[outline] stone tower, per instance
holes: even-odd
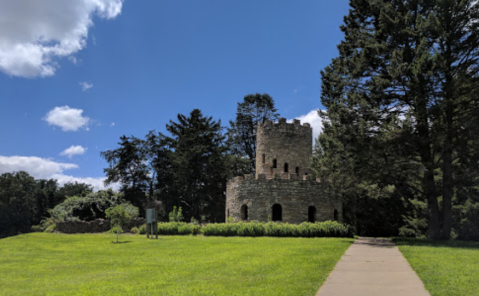
[[[286,123],[286,119],[282,118],[277,123],[267,122],[258,125],[257,132],[256,177],[252,175],[239,176],[228,181],[227,185],[225,214],[227,219],[231,217],[238,221],[269,221],[267,220],[295,223],[335,220],[342,221],[342,199],[329,184],[313,180],[308,173],[309,160],[312,155],[312,129],[308,123],[301,124],[298,119],[291,123]]]
[[[300,124],[300,121],[295,119],[292,124],[286,123],[286,118],[281,118],[277,124],[268,121],[260,124],[257,129],[256,175],[264,174],[267,179],[272,179],[275,174],[279,174],[281,178],[285,178],[291,174],[295,174],[295,177],[300,177],[308,174],[308,167],[312,151],[312,129],[309,123]]]

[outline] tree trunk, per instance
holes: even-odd
[[[452,208],[453,186],[452,159],[453,128],[453,109],[452,98],[453,92],[451,80],[453,79],[450,70],[445,74],[446,82],[444,95],[445,113],[445,135],[443,157],[443,221],[442,238],[448,240],[450,237],[452,225]],[[449,46],[446,50],[450,51]],[[446,56],[450,59],[450,55]]]
[[[431,143],[429,129],[427,110],[425,103],[421,103],[416,106],[416,114],[418,121],[417,129],[418,135],[418,144],[421,161],[425,169],[423,180],[423,186],[428,208],[428,237],[431,239],[441,239],[441,230],[439,209],[434,178],[434,164],[431,149]]]

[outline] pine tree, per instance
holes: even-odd
[[[267,121],[274,121],[278,119],[279,115],[275,107],[273,98],[269,95],[256,93],[257,94],[250,94],[245,96],[243,102],[238,103],[235,121],[230,121],[230,127],[228,130],[228,141],[232,154],[237,157],[237,161],[246,160],[248,161],[244,170],[239,170],[238,174],[247,174],[255,172],[256,146],[256,132],[258,124]]]
[[[428,215],[428,236],[434,239],[448,239],[451,233],[455,170],[453,163],[455,157],[474,135],[470,133],[471,122],[475,121],[479,100],[476,93],[479,87],[478,73],[479,43],[479,7],[476,1],[432,0],[387,1],[381,0],[350,0],[351,9],[341,28],[345,35],[344,39],[338,47],[340,55],[322,71],[322,103],[327,109],[327,116],[332,126],[339,130],[338,139],[354,160],[353,172],[364,180],[378,180],[377,171],[385,171],[386,175],[397,176],[406,171],[417,180],[408,182],[407,187],[421,193],[427,203]]]
[[[171,121],[166,127],[171,135],[169,139],[171,149],[175,152],[171,154],[174,193],[177,205],[183,208],[185,218],[188,222],[192,217],[198,220],[203,220],[201,216],[211,221],[224,221],[224,217],[226,182],[229,175],[229,171],[226,165],[226,156],[227,148],[224,142],[226,137],[222,134],[221,123],[215,121],[210,117],[204,117],[200,110],[194,109],[188,117],[179,113],[176,122]]]

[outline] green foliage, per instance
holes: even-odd
[[[114,207],[118,205],[122,205],[125,211],[129,214],[132,219],[138,217],[138,208],[126,202],[123,198],[123,194],[119,193],[116,193],[110,189],[89,193],[84,196],[75,196],[67,197],[65,201],[50,210],[50,214],[55,221],[73,221],[77,220],[90,221],[96,219],[102,218],[102,219],[106,218],[106,210],[111,207]]]
[[[147,230],[146,224],[144,224],[140,226],[139,229],[139,234],[146,234],[146,230]]]
[[[126,211],[124,206],[122,205],[116,205],[118,206],[108,208],[105,212],[108,219],[110,219],[111,227],[112,227],[112,231],[116,231],[117,237],[116,235],[117,241],[116,241],[118,244],[118,234],[122,231],[122,227],[127,224],[131,221],[131,215]]]
[[[233,158],[233,170],[236,176],[255,172],[256,148],[256,133],[258,124],[267,121],[275,121],[280,117],[275,107],[273,98],[270,95],[257,93],[244,96],[243,102],[238,102],[235,121],[230,121],[230,128],[228,128],[228,144],[230,147]]]
[[[224,220],[224,205],[227,178],[231,175],[231,158],[227,153],[227,148],[222,130],[221,123],[215,121],[210,117],[205,117],[200,110],[195,109],[188,115],[178,114],[177,122],[171,121],[166,126],[169,136],[151,130],[144,139],[133,137],[121,137],[118,149],[102,152],[102,156],[108,161],[109,167],[105,169],[107,176],[106,183],[119,182],[123,185],[120,191],[124,194],[124,198],[143,212],[142,206],[149,200],[160,200],[164,206],[166,214],[175,207],[181,206],[185,220],[189,221],[192,217],[198,220],[204,215],[207,220],[214,221]]]
[[[311,223],[305,222],[299,225],[286,223],[269,222],[265,223],[253,221],[251,222],[246,222],[219,224],[208,224],[203,227],[202,231],[205,236],[265,236],[288,237],[353,237],[353,228],[335,221],[330,221]]]
[[[36,184],[35,179],[25,172],[17,172],[12,174],[8,173],[0,175],[0,238],[16,234],[19,232],[27,232],[29,231],[34,220],[36,201],[34,195]]]
[[[100,234],[85,234],[71,235],[36,233],[31,233],[0,240],[0,267],[2,295],[148,295],[260,295],[264,296],[293,295],[314,295],[325,280],[347,248],[351,245],[354,239],[336,238],[318,238],[304,239],[300,238],[242,237],[229,237],[162,236],[160,240],[146,240],[143,236],[132,235],[127,238],[128,243],[111,245],[110,235]]]
[[[109,184],[117,182],[122,185],[120,191],[124,194],[124,198],[143,212],[143,204],[147,201],[146,191],[154,176],[150,175],[149,167],[147,162],[148,158],[148,153],[145,149],[145,141],[132,136],[130,137],[122,136],[119,143],[120,147],[114,150],[109,150],[101,152],[101,156],[108,162],[109,167],[104,169],[106,176],[105,184]]]
[[[468,199],[477,200],[477,192],[472,195],[464,194],[472,187],[479,174],[477,149],[473,148],[479,143],[479,117],[474,115],[479,101],[478,91],[479,47],[479,5],[474,1],[421,0],[415,1],[352,0],[350,10],[341,29],[344,33],[344,40],[338,45],[339,55],[322,71],[321,102],[328,110],[321,112],[324,126],[316,151],[312,169],[320,179],[331,184],[343,197],[346,206],[345,219],[357,227],[359,233],[371,231],[375,232],[388,230],[405,235],[425,235],[424,222],[427,222],[427,236],[436,239],[450,239],[452,226],[467,232],[468,227],[461,228],[461,208]],[[385,221],[382,229],[378,229],[378,221]],[[382,219],[373,221],[374,216]],[[425,207],[415,205],[421,202]]]
[[[138,227],[132,227],[130,231],[130,233],[135,234],[140,234],[140,231]],[[146,233],[146,228],[145,231]]]
[[[200,231],[201,227],[197,224],[193,223],[177,222],[170,222],[168,223],[158,223],[158,234],[161,235],[187,235],[191,234],[196,235],[200,233]]]
[[[48,227],[43,231],[47,233],[51,233],[55,232],[56,228],[56,224],[52,224],[48,226]]]
[[[479,202],[474,202],[471,197],[465,201],[464,206],[461,206],[459,214],[460,220],[457,226],[458,235],[458,239],[469,240],[474,240],[479,241]]]
[[[172,211],[169,214],[169,221],[172,222],[181,222],[183,219],[182,207],[179,207],[177,210],[176,206],[174,206]],[[192,219],[194,219],[193,216]]]
[[[45,229],[41,226],[43,225],[33,225],[31,228],[31,232],[43,232],[44,230]]]

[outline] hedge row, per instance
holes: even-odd
[[[195,235],[199,233],[200,233],[201,226],[200,226],[196,224],[181,222],[170,222],[168,223],[158,223],[158,234],[161,235],[187,235],[191,234]]]
[[[252,221],[254,222],[220,223],[208,224],[202,227],[196,224],[180,222],[158,223],[158,234],[163,235],[183,235],[203,233],[206,236],[252,236],[250,237],[261,236],[288,237],[352,237],[353,233],[352,228],[346,225],[333,221],[311,223],[305,222],[299,225],[286,223],[269,222],[265,223]]]

